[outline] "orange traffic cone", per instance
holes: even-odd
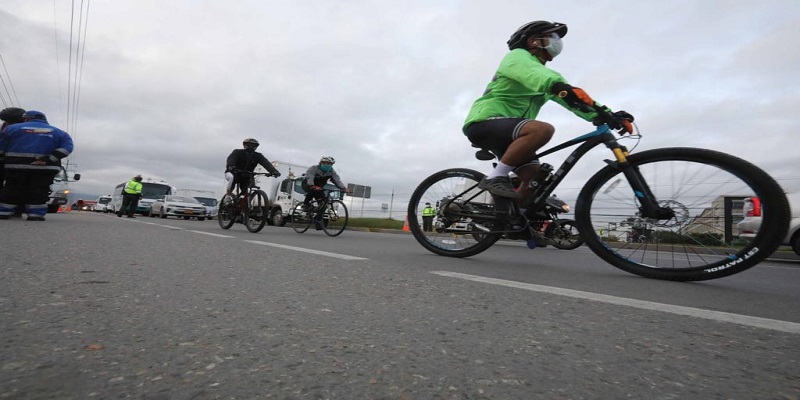
[[[409,232],[410,230],[409,224],[408,221],[408,217],[406,214],[406,216],[403,228],[402,227],[402,231]]]
[[[63,205],[59,205],[58,210],[57,208],[57,213],[61,213],[65,211],[64,210]]]

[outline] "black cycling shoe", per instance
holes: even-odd
[[[514,189],[509,178],[505,177],[496,177],[490,179],[485,177],[478,183],[478,188],[485,190],[496,196],[512,198],[518,198],[518,193]]]

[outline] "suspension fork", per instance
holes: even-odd
[[[615,167],[621,170],[632,188],[634,193],[640,204],[641,217],[652,218],[660,220],[670,219],[674,217],[674,212],[669,208],[659,206],[658,201],[652,192],[637,166],[632,164],[627,160],[628,152],[627,148],[614,141],[610,143],[606,143],[607,147],[612,150],[616,159]]]

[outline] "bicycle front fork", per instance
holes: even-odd
[[[634,165],[628,164],[626,165],[621,165],[622,171],[634,192],[634,194],[639,202],[641,217],[659,220],[668,220],[675,217],[674,211],[668,207],[661,207],[656,198],[645,181],[638,167]]]

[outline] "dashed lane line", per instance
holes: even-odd
[[[358,257],[342,254],[328,252],[305,248],[285,245],[266,242],[259,241],[245,240],[245,242],[261,245],[285,249],[302,252],[320,255],[330,257],[347,260],[367,260],[367,258]]]
[[[202,234],[216,237],[225,238],[235,238],[235,236],[225,235],[208,232],[204,231],[194,230],[190,230],[187,232],[190,232]]]
[[[554,287],[532,284],[445,271],[432,271],[432,273],[442,276],[516,288],[532,291],[552,294],[636,308],[647,310],[657,311],[718,321],[796,334],[800,334],[800,323],[777,320],[703,309],[673,305],[613,296]]]

